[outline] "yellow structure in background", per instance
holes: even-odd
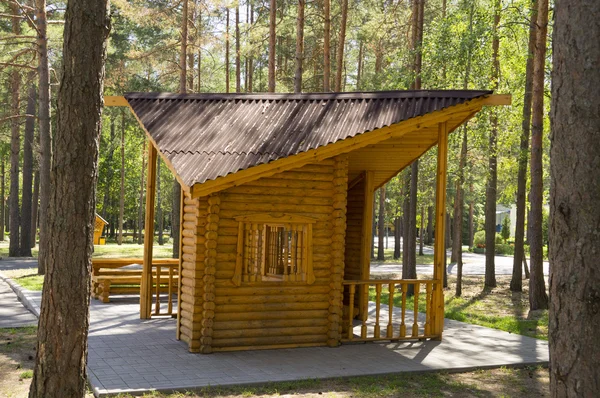
[[[95,216],[94,240],[94,245],[104,245],[106,241],[105,242],[105,238],[102,238],[103,231],[105,226],[109,223],[101,217],[97,214]]]

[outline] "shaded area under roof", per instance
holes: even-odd
[[[313,94],[185,94],[131,93],[124,95],[132,109],[156,144],[157,148],[172,165],[184,184],[191,187],[239,171],[311,150],[377,129],[460,104],[472,99],[488,95],[493,92],[478,90],[421,90],[417,91],[401,91]]]

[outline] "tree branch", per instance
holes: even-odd
[[[21,115],[15,115],[9,116],[2,118],[0,118],[0,123],[2,123],[9,120],[17,118],[26,118],[30,117],[31,118],[38,119],[37,116],[29,114],[23,114]]]
[[[36,69],[38,68],[27,65],[11,63],[0,62],[0,66],[12,67],[23,68],[33,70],[38,70]]]

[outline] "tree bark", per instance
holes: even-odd
[[[161,160],[159,159],[157,160],[156,181],[156,192],[157,198],[156,203],[157,209],[156,214],[157,220],[156,224],[158,228],[158,243],[160,246],[164,245],[164,240],[163,231],[164,227],[163,222],[163,217],[161,201],[161,181],[160,168]]]
[[[0,241],[5,241],[5,216],[6,212],[5,199],[5,160],[3,155],[2,157],[0,167],[0,174],[1,172],[0,181],[0,224]]]
[[[497,142],[498,118],[496,110],[492,110],[490,120],[491,128],[489,136],[489,148],[488,181],[486,187],[485,226],[486,249],[485,282],[485,287],[494,287],[497,285],[495,275],[495,251],[496,217],[497,183]],[[492,44],[493,51],[492,60],[493,65],[492,70],[492,81],[493,89],[497,90],[498,86],[499,72],[499,41],[498,28],[500,20],[500,4],[499,0],[495,0],[494,7],[493,39]]]
[[[386,196],[385,185],[379,189],[379,204],[378,227],[378,245],[377,260],[381,261],[385,261],[384,245],[385,223],[385,194]]]
[[[394,254],[393,258],[397,260],[398,259],[400,258],[401,252],[401,248],[400,244],[402,233],[401,222],[402,218],[397,216],[394,220]]]
[[[9,256],[15,257],[20,255],[19,238],[19,221],[20,217],[19,210],[19,165],[20,143],[20,128],[18,119],[14,118],[11,122],[11,141],[10,148],[11,152],[10,161],[11,165],[10,176],[10,187],[9,202],[10,220],[9,218],[10,228]],[[12,115],[20,115],[20,96],[19,96],[21,81],[21,77],[19,72],[15,67],[11,74],[11,111]],[[14,16],[12,19],[12,33],[19,36],[21,31],[20,20],[20,12],[19,8],[15,3],[10,4],[11,11]]]
[[[33,192],[32,204],[31,231],[31,238],[30,247],[33,249],[36,245],[36,240],[38,224],[39,204],[40,175],[39,170],[39,164],[37,168],[34,173]]]
[[[268,92],[275,92],[276,86],[275,66],[276,46],[276,22],[277,4],[276,0],[270,0],[269,27],[269,33],[268,76]]]
[[[528,57],[526,64],[525,88],[523,109],[522,132],[520,140],[520,146],[517,185],[515,237],[514,249],[513,270],[510,285],[510,290],[514,292],[522,292],[522,266],[524,258],[525,217],[526,209],[526,194],[527,172],[532,99],[533,73],[533,58],[535,49],[536,31],[536,25],[535,20],[537,16],[537,11],[534,7],[536,2],[532,2],[530,15],[531,15],[529,34]]]
[[[544,309],[548,308],[548,297],[546,293],[543,271],[543,243],[542,228],[543,176],[542,153],[544,110],[544,86],[546,42],[548,19],[548,0],[538,0],[536,46],[534,60],[532,110],[531,166],[531,176],[530,199],[531,203],[530,218],[530,257],[531,271],[529,289],[530,310]]]
[[[225,87],[226,93],[230,93],[230,53],[229,49],[230,45],[229,33],[230,29],[230,11],[227,5],[226,8],[226,19],[225,42]]]
[[[420,231],[419,250],[419,256],[423,256],[424,254],[423,250],[424,246],[424,218],[425,216],[424,207],[421,207],[421,220]]]
[[[115,120],[114,116],[111,117],[110,132],[108,151],[106,161],[108,165],[106,176],[105,187],[102,210],[102,217],[107,220],[109,219],[108,209],[110,204],[110,187],[112,183],[113,174],[114,174],[112,165],[113,161],[114,153],[115,126]]]
[[[474,192],[473,188],[473,184],[472,181],[469,185],[469,190],[471,198],[470,197],[469,204],[469,214],[468,218],[469,236],[469,247],[473,248],[474,244],[474,197],[473,199]]]
[[[416,228],[417,206],[418,180],[419,159],[416,159],[411,166],[410,192],[409,209],[408,231],[407,235],[408,243],[408,279],[416,279],[417,276],[416,271]],[[409,285],[408,294],[411,295],[414,293],[414,285]]]
[[[427,209],[427,226],[426,239],[425,243],[428,245],[431,245],[433,241],[433,206],[428,206]]]
[[[178,181],[175,178],[173,181],[173,191],[172,196],[173,198],[171,220],[171,232],[173,240],[173,258],[179,258],[180,252],[180,233],[181,199],[181,187]]]
[[[600,244],[598,237],[600,222],[600,182],[598,178],[600,145],[600,99],[595,88],[600,87],[600,69],[592,61],[600,59],[600,50],[597,39],[600,35],[600,4],[594,0],[577,0],[570,2],[559,0],[555,3],[554,14],[551,130],[551,166],[550,235],[549,256],[551,266],[549,324],[550,366],[550,391],[552,397],[600,397],[600,371],[597,360],[600,356],[600,345],[597,333],[600,328],[600,277],[598,259]]]
[[[188,29],[188,0],[183,0],[182,10],[181,31],[181,41],[179,63],[180,70],[179,89],[180,93],[187,93],[187,51]]]
[[[48,217],[48,235],[50,236],[46,261],[47,271],[44,282],[38,332],[37,355],[29,398],[84,397],[86,385],[87,337],[89,324],[90,276],[93,241],[95,202],[95,189],[98,172],[98,151],[103,100],[104,63],[110,22],[108,1],[83,0],[66,4],[62,78],[58,96],[56,154],[52,171],[53,190],[50,197]]]
[[[123,234],[124,212],[125,181],[125,113],[124,108],[121,108],[121,142],[120,149],[121,157],[120,180],[120,187],[119,210],[118,233],[118,244],[122,246],[123,240]]]
[[[409,266],[409,238],[408,234],[410,211],[410,189],[411,183],[410,174],[410,170],[408,167],[404,176],[404,187],[403,192],[404,196],[403,205],[403,220],[402,243],[402,279],[408,279],[408,275],[410,275]]]
[[[143,244],[143,233],[142,235],[143,227],[144,209],[145,205],[144,196],[145,174],[146,164],[146,139],[144,136],[143,138],[142,159],[142,163],[140,184],[138,214],[138,219],[137,223],[139,232],[137,242],[139,245]],[[152,145],[151,143],[148,145]]]
[[[344,65],[344,50],[346,34],[346,30],[348,13],[348,0],[342,0],[341,18],[340,27],[340,32],[338,41],[338,45],[336,65],[336,70],[335,91],[338,92],[342,91],[342,80]]]
[[[330,0],[323,0],[324,21],[324,25],[323,58],[323,91],[327,92],[331,91],[330,84],[331,61],[330,60],[330,29],[331,25],[330,6]]]
[[[25,126],[23,148],[23,182],[21,206],[21,217],[20,256],[32,257],[31,246],[32,203],[33,175],[33,146],[35,125],[35,121],[33,117],[26,118]],[[35,115],[36,107],[36,98],[37,94],[35,86],[33,84],[29,89],[27,103],[26,114],[31,115]]]
[[[360,92],[361,86],[362,72],[364,52],[364,45],[362,41],[360,41],[359,43],[359,47],[358,62],[357,69],[356,90]]]
[[[35,0],[35,8],[37,33],[38,63],[39,91],[38,96],[38,112],[39,124],[40,146],[39,150],[40,154],[40,197],[39,220],[39,235],[38,274],[44,274],[46,253],[48,249],[48,241],[46,232],[47,228],[48,206],[51,190],[50,172],[52,164],[52,143],[50,117],[51,108],[50,97],[49,63],[48,59],[47,41],[47,27],[46,0]]]
[[[296,29],[296,42],[295,65],[294,90],[295,93],[301,93],[302,91],[303,57],[304,59],[304,24],[305,4],[305,0],[298,0],[298,9]]]
[[[240,20],[239,1],[236,6],[236,12],[235,19],[236,17],[235,35],[236,45],[235,43],[236,49],[236,57],[235,61],[236,65],[236,93],[241,93],[241,65],[240,42],[240,30],[239,26]]]
[[[467,127],[463,125],[462,134],[463,132],[459,164],[458,178],[456,183],[457,187],[455,202],[457,203],[455,210],[455,222],[454,224],[455,228],[454,247],[456,254],[457,278],[455,296],[460,297],[462,293],[462,272],[463,268],[462,247],[462,234],[464,199],[463,187],[464,181],[464,169],[466,164],[467,150]]]

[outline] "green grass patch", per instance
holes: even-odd
[[[27,276],[23,276],[15,279],[15,283],[16,282],[24,288],[28,290],[37,291],[42,291],[43,287],[44,277],[43,275],[29,275]]]
[[[33,370],[26,370],[21,373],[19,377],[21,378],[19,379],[31,379],[33,376]]]
[[[402,260],[402,251],[398,259],[394,259],[394,248],[390,249],[384,249],[384,260],[371,259],[371,264],[400,264]],[[416,265],[432,265],[434,262],[434,254],[425,254],[422,256],[417,255],[416,260]],[[377,248],[375,248],[375,256],[377,256]],[[448,257],[448,263],[450,263],[450,257]],[[418,246],[417,248],[417,254],[418,252]]]

